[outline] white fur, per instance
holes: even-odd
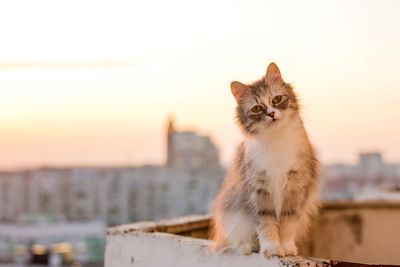
[[[292,120],[290,119],[286,125],[270,131],[266,131],[255,137],[247,137],[245,140],[245,156],[253,162],[254,170],[255,173],[265,171],[272,182],[273,189],[272,192],[276,214],[279,216],[282,208],[283,191],[287,183],[287,172],[295,166],[299,147],[304,137],[304,128],[299,126],[300,121],[296,119]]]
[[[233,213],[226,213],[223,218],[221,222],[225,233],[226,238],[231,241],[231,247],[237,251],[243,254],[249,254],[255,248],[254,239],[256,232],[255,226],[252,220],[250,215],[243,211]]]

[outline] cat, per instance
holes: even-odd
[[[317,213],[318,207],[318,184],[319,164],[303,124],[297,97],[292,87],[284,81],[276,64],[270,63],[263,78],[249,85],[234,80],[231,84],[231,91],[237,102],[236,115],[238,123],[244,135],[244,139],[237,148],[235,159],[224,180],[222,187],[213,204],[212,211],[212,234],[214,242],[213,248],[217,250],[232,249],[242,254],[249,254],[254,251],[259,251],[264,257],[297,255],[298,251],[296,243],[304,237],[307,231],[311,216]]]

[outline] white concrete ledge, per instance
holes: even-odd
[[[211,215],[190,215],[192,216],[179,217],[171,219],[167,219],[156,222],[150,221],[139,222],[135,223],[122,225],[114,227],[107,228],[107,235],[111,235],[127,233],[135,231],[150,232],[163,232],[175,234],[198,229],[203,229],[208,228],[210,221]]]
[[[107,239],[105,261],[105,267],[130,267],[134,266],[143,267],[157,266],[168,267],[199,267],[210,266],[233,267],[237,266],[289,267],[327,267],[331,265],[330,261],[297,257],[292,257],[267,259],[256,253],[246,256],[233,253],[217,253],[213,252],[208,248],[212,241],[156,232],[153,233],[138,231],[127,232],[121,231],[108,232]]]
[[[106,262],[106,267],[122,266],[262,266],[303,266],[324,266],[328,264],[337,267],[372,266],[366,264],[385,264],[393,266],[400,264],[400,233],[398,229],[400,222],[400,202],[368,201],[370,202],[342,202],[324,203],[318,216],[312,225],[308,241],[299,247],[300,254],[308,257],[312,257],[339,260],[335,261],[296,257],[276,260],[266,260],[255,253],[249,256],[245,256],[233,254],[217,254],[210,251],[207,246],[211,242],[206,240],[209,236],[210,215],[200,215],[170,219],[157,222],[143,222],[118,226],[107,229]],[[156,262],[164,262],[160,265]]]

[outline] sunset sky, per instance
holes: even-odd
[[[388,162],[400,162],[400,1],[175,1],[9,1],[0,2],[0,168],[18,168],[48,165],[122,165],[158,164],[164,162],[165,144],[164,132],[167,115],[174,114],[178,129],[192,129],[211,136],[220,149],[223,162],[228,163],[240,135],[234,121],[234,100],[228,87],[232,80],[250,82],[262,77],[269,62],[273,61],[277,63],[285,80],[293,84],[302,101],[304,118],[312,139],[323,162],[356,162],[358,152],[381,150]]]

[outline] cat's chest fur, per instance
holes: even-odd
[[[262,179],[266,179],[269,181],[264,184],[266,190],[271,193],[277,215],[282,209],[284,191],[288,184],[288,172],[296,167],[298,159],[298,153],[302,135],[296,131],[292,132],[283,131],[279,136],[274,136],[268,139],[264,138],[251,139],[245,141],[245,157],[249,167],[247,179],[251,180]],[[260,175],[264,175],[266,177],[260,177]]]

